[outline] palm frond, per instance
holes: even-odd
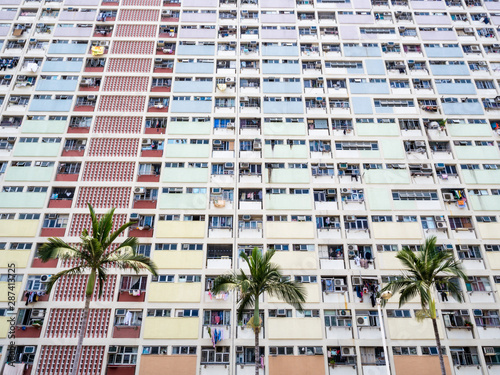
[[[82,256],[82,252],[78,249],[68,244],[60,238],[49,238],[47,243],[44,243],[38,250],[38,255],[41,260],[45,262],[51,259],[62,259],[79,258]]]

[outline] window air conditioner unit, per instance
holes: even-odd
[[[484,347],[483,350],[485,355],[488,356],[492,356],[496,354],[495,351],[494,347]]]
[[[454,197],[453,193],[443,193],[443,200],[446,202],[451,202],[455,201],[455,197]]]
[[[323,347],[314,347],[314,354],[317,355],[323,355]]]
[[[117,353],[118,349],[118,346],[110,346],[108,350],[108,353]]]
[[[347,250],[350,251],[356,251],[358,250],[358,246],[356,245],[349,244],[351,245],[347,245]]]
[[[356,317],[357,326],[370,326],[370,321],[369,316],[360,316]]]
[[[234,163],[230,162],[226,162],[224,165],[224,168],[227,169],[233,169],[234,167]]]
[[[352,283],[354,286],[363,285],[363,281],[361,277],[357,276],[353,276],[352,279]]]
[[[446,229],[447,227],[447,223],[444,221],[440,221],[442,222],[437,222],[436,225],[437,228],[440,229]]]
[[[250,221],[252,217],[250,216],[252,215],[243,215],[242,218],[243,221]]]
[[[141,187],[138,187],[134,188],[134,193],[137,194],[144,194],[146,190],[145,188]]]
[[[49,282],[52,276],[53,275],[43,275],[40,277],[40,281],[43,283],[45,283]]]
[[[45,315],[45,310],[41,309],[33,309],[31,313],[31,318],[43,318]]]
[[[355,348],[353,347],[342,347],[341,350],[341,356],[344,357],[355,356]]]

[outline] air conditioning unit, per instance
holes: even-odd
[[[234,163],[230,162],[226,162],[224,165],[224,168],[227,169],[233,169],[234,167]]]
[[[31,318],[35,319],[36,318],[43,318],[45,315],[45,310],[41,309],[33,309],[31,313]]]
[[[341,356],[344,357],[355,356],[355,348],[353,347],[342,347],[341,350]]]
[[[252,215],[243,215],[242,218],[243,221],[250,221],[252,217],[250,216]]]
[[[357,326],[370,326],[370,321],[369,316],[360,316],[356,317]]]
[[[437,222],[436,225],[437,228],[440,229],[446,229],[447,227],[447,223],[444,221],[440,221],[442,222]]]
[[[334,285],[337,286],[341,286],[345,285],[345,283],[343,279],[334,279]]]
[[[455,201],[455,198],[453,193],[443,193],[443,200],[446,202],[451,202]]]
[[[141,187],[138,187],[134,188],[134,193],[137,194],[144,194],[146,190],[145,188]]]
[[[277,316],[286,316],[286,310],[284,309],[278,309],[277,312]]]
[[[341,188],[340,191],[341,189],[341,194],[345,195],[352,194],[352,189],[348,188]]]
[[[25,346],[23,350],[23,353],[26,354],[31,354],[35,353],[36,347],[34,346]]]
[[[348,215],[344,218],[346,218],[346,221],[356,221],[356,216],[354,215]]]
[[[138,221],[139,219],[140,218],[138,213],[133,213],[131,214],[130,215],[130,219],[128,220],[133,221]]]
[[[353,276],[352,278],[352,282],[353,286],[358,286],[363,285],[363,281],[361,277],[357,276]]]
[[[40,281],[43,283],[46,283],[50,281],[50,278],[53,276],[51,275],[43,275],[40,277]]]
[[[484,347],[483,350],[485,355],[488,356],[492,356],[496,354],[495,351],[494,347]]]
[[[323,355],[323,347],[314,347],[314,354],[317,355]]]
[[[118,346],[109,346],[108,353],[117,353],[118,349]]]

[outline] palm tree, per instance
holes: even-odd
[[[249,325],[253,328],[255,336],[255,374],[258,375],[260,366],[259,355],[259,334],[261,326],[261,321],[259,315],[259,298],[265,292],[270,296],[274,295],[302,311],[302,305],[305,301],[306,295],[304,288],[300,284],[288,280],[284,280],[279,267],[275,264],[271,263],[271,259],[276,251],[268,250],[263,256],[256,246],[249,257],[243,250],[239,256],[244,259],[249,267],[250,274],[248,275],[242,270],[237,271],[217,277],[214,283],[212,290],[213,294],[233,290],[239,290],[237,314],[238,321],[242,320],[244,311],[254,306],[254,315],[250,320]]]
[[[99,289],[99,297],[102,297],[103,287],[107,278],[107,266],[117,267],[121,269],[132,270],[137,274],[141,269],[146,269],[156,276],[156,266],[150,258],[136,253],[137,238],[129,237],[113,250],[107,251],[112,244],[132,223],[126,223],[112,233],[114,208],[106,213],[98,221],[92,206],[88,204],[92,223],[91,236],[86,228],[82,231],[80,245],[72,246],[59,238],[49,238],[48,242],[39,249],[39,256],[43,262],[57,258],[65,260],[72,259],[77,261],[77,266],[62,271],[52,276],[47,284],[47,293],[49,293],[57,281],[63,276],[81,274],[90,269],[90,274],[87,282],[85,296],[85,304],[79,329],[77,346],[75,355],[73,359],[71,375],[76,375],[83,347],[83,340],[88,323],[91,299],[97,282]]]
[[[457,284],[452,281],[458,277],[467,282],[467,277],[462,269],[461,262],[455,259],[451,252],[443,251],[436,248],[436,237],[433,236],[426,239],[419,252],[415,252],[406,247],[397,253],[396,258],[400,260],[404,267],[402,270],[402,276],[396,280],[392,281],[382,289],[381,293],[388,290],[393,293],[400,292],[399,303],[400,307],[415,297],[419,297],[422,310],[417,316],[418,321],[429,317],[432,321],[440,363],[442,375],[446,375],[446,373],[437,323],[436,304],[435,297],[437,293],[437,286],[448,290],[453,297],[459,302],[463,300],[461,292]]]

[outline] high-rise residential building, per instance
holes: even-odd
[[[235,293],[214,295],[210,291],[214,278],[231,270],[248,269],[239,252],[277,250],[273,260],[282,267],[283,274],[305,285],[308,300],[302,313],[266,294],[260,304],[263,327],[260,335],[262,375],[380,375],[388,373],[403,375],[440,373],[431,321],[417,322],[418,301],[399,307],[395,295],[379,315],[374,296],[380,287],[401,273],[395,253],[406,245],[417,252],[426,237],[436,236],[439,247],[462,260],[469,282],[457,281],[465,302],[457,303],[445,289],[436,292],[439,327],[450,375],[500,375],[500,329],[498,285],[500,281],[500,74],[500,2],[483,0],[42,0],[0,0],[0,347],[2,359],[26,364],[25,375],[67,375],[75,349],[87,275],[64,277],[49,295],[43,293],[48,277],[75,264],[69,261],[40,262],[36,249],[52,236],[77,244],[81,230],[89,226],[88,202],[100,213],[116,206],[116,227],[130,220],[135,223],[127,234],[140,238],[139,252],[152,258],[159,267],[159,277],[110,268],[103,296],[93,299],[79,374],[92,375],[248,375],[254,373],[254,335],[247,323],[252,311],[237,322]],[[384,355],[382,336],[386,337],[389,356]]]

